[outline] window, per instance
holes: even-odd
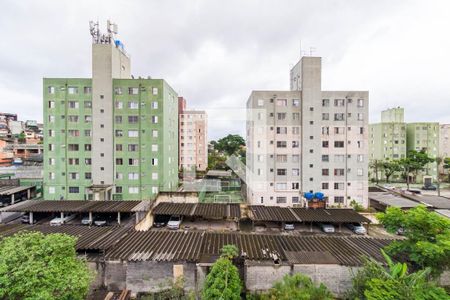
[[[118,137],[122,137],[123,135],[123,131],[121,130],[115,130],[115,136]]]
[[[70,101],[68,102],[69,108],[73,109],[77,109],[79,108],[79,104],[78,101]]]
[[[129,87],[128,92],[130,95],[137,95],[139,91],[138,87]]]
[[[329,169],[322,169],[322,176],[329,176]]]
[[[50,151],[54,151],[55,149],[55,145],[53,144],[48,144],[48,150]]]
[[[322,162],[329,162],[329,155],[322,155]]]
[[[79,117],[75,115],[69,115],[68,118],[68,122],[77,123],[78,123],[79,119]]]
[[[342,203],[340,204],[344,203],[344,197],[342,196],[335,196],[334,198],[334,202],[337,203]]]
[[[335,113],[334,116],[334,120],[337,121],[343,121],[344,119],[344,113]]]
[[[123,117],[121,116],[115,116],[115,123],[117,124],[121,124],[123,119]]]
[[[136,130],[129,130],[128,133],[128,137],[137,137],[139,136],[139,132]]]
[[[299,113],[296,112],[292,114],[293,118],[293,120],[300,120],[300,113]]]
[[[286,148],[287,146],[287,142],[285,141],[277,141],[277,148]]]
[[[328,148],[329,146],[329,141],[322,141],[322,147],[324,148]]]
[[[68,151],[78,151],[79,149],[79,145],[77,144],[69,144],[68,147]]]
[[[363,169],[362,168],[358,168],[357,171],[357,176],[363,176]]]
[[[158,109],[158,103],[159,102],[156,101],[152,102],[152,106],[151,104],[152,109]]]
[[[329,107],[330,101],[329,99],[322,99],[322,107]]]
[[[285,99],[277,99],[277,103],[276,101],[277,106],[287,106],[287,100]]]
[[[152,174],[152,180],[157,180],[158,178],[158,173],[154,172]]]
[[[360,154],[358,155],[357,156],[357,162],[363,162],[364,160],[364,156]]]
[[[329,120],[329,113],[322,113],[322,120]]]
[[[334,190],[344,190],[344,183],[342,182],[338,182],[334,183]]]
[[[123,159],[121,158],[116,158],[116,165],[123,165]]]
[[[299,160],[300,156],[296,154],[297,155],[292,155],[292,162],[299,162]]]
[[[49,172],[48,177],[50,180],[54,180],[55,178],[55,173],[53,172]]]
[[[116,101],[115,104],[115,108],[118,109],[123,109],[123,102],[121,101]]]
[[[134,101],[130,101],[129,103],[128,101],[128,108],[131,109],[138,109],[139,107],[138,102]]]
[[[326,127],[322,127],[322,134],[325,135],[329,135],[329,127],[328,126]]]
[[[151,119],[153,124],[157,124],[158,122],[158,116],[152,116]]]
[[[91,158],[86,158],[85,161],[85,165],[91,165],[92,163],[92,162]]]
[[[87,123],[92,122],[92,116],[88,115],[86,115],[85,118],[85,122]]]
[[[300,145],[299,141],[292,141],[292,148],[299,148],[299,144]]]
[[[364,107],[364,99],[358,99],[357,102],[357,106],[360,107]]]
[[[157,166],[158,164],[158,159],[156,158],[152,158],[151,163],[152,166]]]
[[[337,162],[345,162],[345,155],[335,155],[334,157],[334,161]]]
[[[138,166],[139,164],[139,159],[130,158],[128,161],[128,165],[133,166]]]
[[[277,113],[277,119],[280,120],[285,120],[286,118],[286,113]]]
[[[123,145],[121,144],[116,144],[116,148],[115,146],[116,151],[123,151]]]
[[[152,89],[152,94],[154,95],[158,95],[158,88],[154,87]]]
[[[86,172],[85,175],[85,179],[89,180],[92,179],[92,173],[90,172]]]
[[[84,147],[85,151],[91,151],[92,149],[92,148],[91,144],[85,144]]]
[[[277,134],[287,134],[287,127],[277,127],[276,132],[277,130]]]
[[[91,94],[92,92],[92,87],[90,87],[86,86],[85,88],[84,86],[83,92],[84,90],[84,94]]]
[[[283,176],[287,175],[287,169],[277,169],[277,175]]]
[[[133,173],[128,173],[128,179],[131,180],[138,180],[139,178],[139,173],[135,172],[131,172]]]
[[[276,203],[286,203],[287,201],[287,197],[276,197]]]
[[[53,158],[49,158],[49,162],[48,160],[49,165],[55,165],[55,159]]]
[[[75,172],[70,172],[69,174],[69,178],[73,180],[78,180],[79,178],[79,173]]]
[[[79,187],[69,187],[69,193],[79,193]]]
[[[51,94],[55,94],[55,87],[53,86],[48,86],[48,93]]]
[[[299,107],[300,105],[300,100],[298,99],[293,99],[292,101],[292,105],[295,107]]]
[[[114,177],[118,180],[122,180],[123,178],[123,173],[117,172],[116,173],[116,177]]]
[[[80,133],[79,130],[68,130],[68,132],[69,136],[74,137],[78,137]]]
[[[138,116],[128,116],[128,123],[131,124],[137,124],[138,122]]]
[[[337,148],[344,148],[344,141],[335,141],[334,143],[334,147]]]
[[[287,183],[276,183],[276,189],[279,190],[287,190]]]
[[[346,127],[334,127],[334,133],[337,134],[344,134],[345,128]]]
[[[299,127],[292,127],[292,134],[297,135],[300,133]]]
[[[292,203],[299,203],[299,197],[297,196],[293,196],[292,199]]]
[[[48,130],[48,136],[50,137],[54,137],[55,135],[55,130]]]
[[[298,190],[299,188],[299,183],[297,182],[293,182],[291,186],[292,186],[292,190]]]
[[[279,162],[287,162],[287,155],[276,155],[276,161]]]
[[[48,101],[48,108],[55,108],[55,101]]]
[[[328,190],[329,188],[329,183],[327,182],[323,182],[322,185],[322,189],[324,190]]]
[[[344,169],[334,169],[334,175],[337,176],[344,176]]]
[[[360,113],[358,113],[357,116],[357,120],[359,121],[363,121],[364,119],[364,114]]]
[[[114,91],[116,95],[122,95],[123,92],[121,87],[115,87]]]
[[[68,89],[68,94],[77,94],[78,92],[78,87],[69,86]]]
[[[300,173],[298,168],[293,168],[292,171],[292,175],[295,176],[299,176],[300,174]]]
[[[364,134],[364,127],[360,127],[359,129],[359,133],[362,134]],[[396,141],[397,143],[399,142],[397,141]]]
[[[262,107],[260,106],[264,106],[264,100],[262,99],[258,99],[257,102],[257,106]]]
[[[128,147],[128,151],[131,152],[137,152],[138,150],[138,145],[136,144],[129,144]]]
[[[128,189],[128,193],[131,194],[138,194],[139,192],[139,187],[129,187]]]
[[[339,107],[343,107],[345,104],[345,100],[343,99],[335,99],[334,102],[334,106]]]
[[[152,148],[151,148],[153,152],[157,152],[158,150],[158,145],[156,144],[152,144]]]

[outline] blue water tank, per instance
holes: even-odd
[[[320,192],[316,192],[314,195],[315,198],[319,200],[323,200],[324,198],[324,194]]]
[[[309,192],[305,192],[304,195],[304,197],[308,200],[312,200],[314,197],[314,193]]]

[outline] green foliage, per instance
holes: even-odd
[[[379,182],[379,172],[382,168],[382,161],[380,160],[375,159],[370,162],[369,166],[373,171],[375,174],[375,180],[378,185]]]
[[[364,262],[364,266],[355,274],[352,280],[352,287],[347,295],[347,299],[388,300],[431,299],[435,300],[442,299],[450,299],[444,289],[437,287],[434,282],[427,280],[431,270],[429,268],[413,273],[408,273],[408,269],[406,263],[393,263],[390,257],[381,251],[389,267],[386,269],[379,263],[372,259],[368,259]]]
[[[13,236],[4,238],[0,243],[0,299],[49,300],[68,300],[85,299],[92,276],[85,262],[77,258],[75,248],[76,238],[63,234],[50,234],[46,235],[36,232],[17,233]]]
[[[397,172],[399,172],[402,170],[402,166],[399,160],[391,160],[387,159],[381,163],[381,167],[384,172],[386,178],[386,182],[389,183],[389,180],[392,175]]]
[[[424,169],[427,164],[435,161],[435,158],[433,158],[429,157],[427,153],[423,150],[420,151],[412,150],[408,152],[407,157],[399,160],[399,163],[403,171],[403,175],[406,179],[410,173],[414,173],[416,177],[418,172],[424,170]],[[408,183],[409,185],[409,181],[407,181]]]
[[[215,149],[226,154],[230,156],[233,154],[238,154],[238,151],[242,148],[240,147],[245,146],[245,140],[239,135],[234,135],[230,134],[225,137],[218,140],[216,146],[215,144]]]
[[[229,169],[229,168],[226,163],[226,156],[220,153],[216,152],[213,152],[208,154],[208,169],[213,170],[225,170]]]
[[[281,281],[276,282],[270,290],[266,293],[251,295],[246,299],[265,300],[324,300],[333,299],[332,295],[325,285],[321,284],[317,287],[310,278],[304,275],[298,273],[293,275],[285,275]]]
[[[232,263],[229,259],[225,257],[221,257],[215,262],[206,278],[205,285],[202,294],[202,300],[240,300],[241,286],[241,282],[239,276],[238,269]]]
[[[351,199],[350,205],[355,211],[360,212],[364,211],[364,207],[359,203],[357,201],[353,199],[352,201]]]
[[[221,257],[227,258],[231,260],[232,259],[238,256],[238,248],[234,245],[230,245],[230,244],[228,245],[224,245],[221,250]]]
[[[404,212],[400,208],[394,207],[389,207],[386,212],[377,214],[377,217],[390,233],[394,233],[400,228],[403,228],[406,239],[393,241],[386,249],[390,255],[406,256],[408,260],[420,268],[430,267],[432,271],[433,275],[438,275],[444,270],[449,268],[450,254],[450,220],[435,213],[427,210],[425,206],[419,206]]]
[[[447,170],[450,170],[450,161],[450,157],[446,157],[448,158],[444,158],[443,163],[443,168]],[[449,176],[448,180],[450,183],[450,171],[449,172]]]

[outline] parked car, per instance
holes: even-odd
[[[285,223],[284,228],[284,230],[294,230],[295,228],[294,223]]]
[[[408,189],[407,191],[414,194],[421,194],[421,191],[418,189]]]
[[[437,190],[437,186],[436,186],[432,184],[428,185],[424,185],[422,188],[422,190],[428,190],[433,191]]]
[[[89,217],[90,216],[86,216],[82,218],[81,223],[83,225],[90,225],[88,226],[92,225],[92,224],[96,219],[94,215],[91,220]]]
[[[167,227],[170,229],[179,229],[182,221],[182,217],[178,215],[172,215],[169,220],[167,224]]]
[[[29,214],[26,214],[22,215],[21,219],[21,223],[28,224],[30,223],[30,218]],[[35,218],[33,218],[33,223],[34,225],[37,221],[37,219]]]
[[[162,215],[157,215],[155,218],[153,226],[157,228],[165,227],[167,224],[170,218],[170,217]]]
[[[347,223],[346,226],[352,231],[357,234],[366,234],[367,232],[365,228],[362,224],[358,223]]]
[[[322,231],[326,233],[334,233],[335,231],[335,229],[333,225],[329,223],[320,223],[319,225]]]
[[[96,226],[106,226],[107,224],[107,220],[102,218],[95,220],[94,223]]]
[[[76,217],[76,214],[70,214],[72,215],[67,215],[63,217],[65,218],[58,217],[51,220],[50,223],[51,226],[59,226],[72,220]]]

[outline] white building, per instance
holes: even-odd
[[[348,206],[351,200],[355,200],[366,207],[368,206],[368,91],[321,91],[321,57],[303,57],[291,71],[291,91],[253,91],[247,102],[247,198],[249,203],[280,206],[305,205],[304,192],[324,192],[328,206]]]
[[[440,127],[440,139],[439,154],[443,159],[446,158],[450,157],[450,124],[441,124]],[[441,165],[440,168],[440,173],[443,174],[444,172],[443,165]]]

